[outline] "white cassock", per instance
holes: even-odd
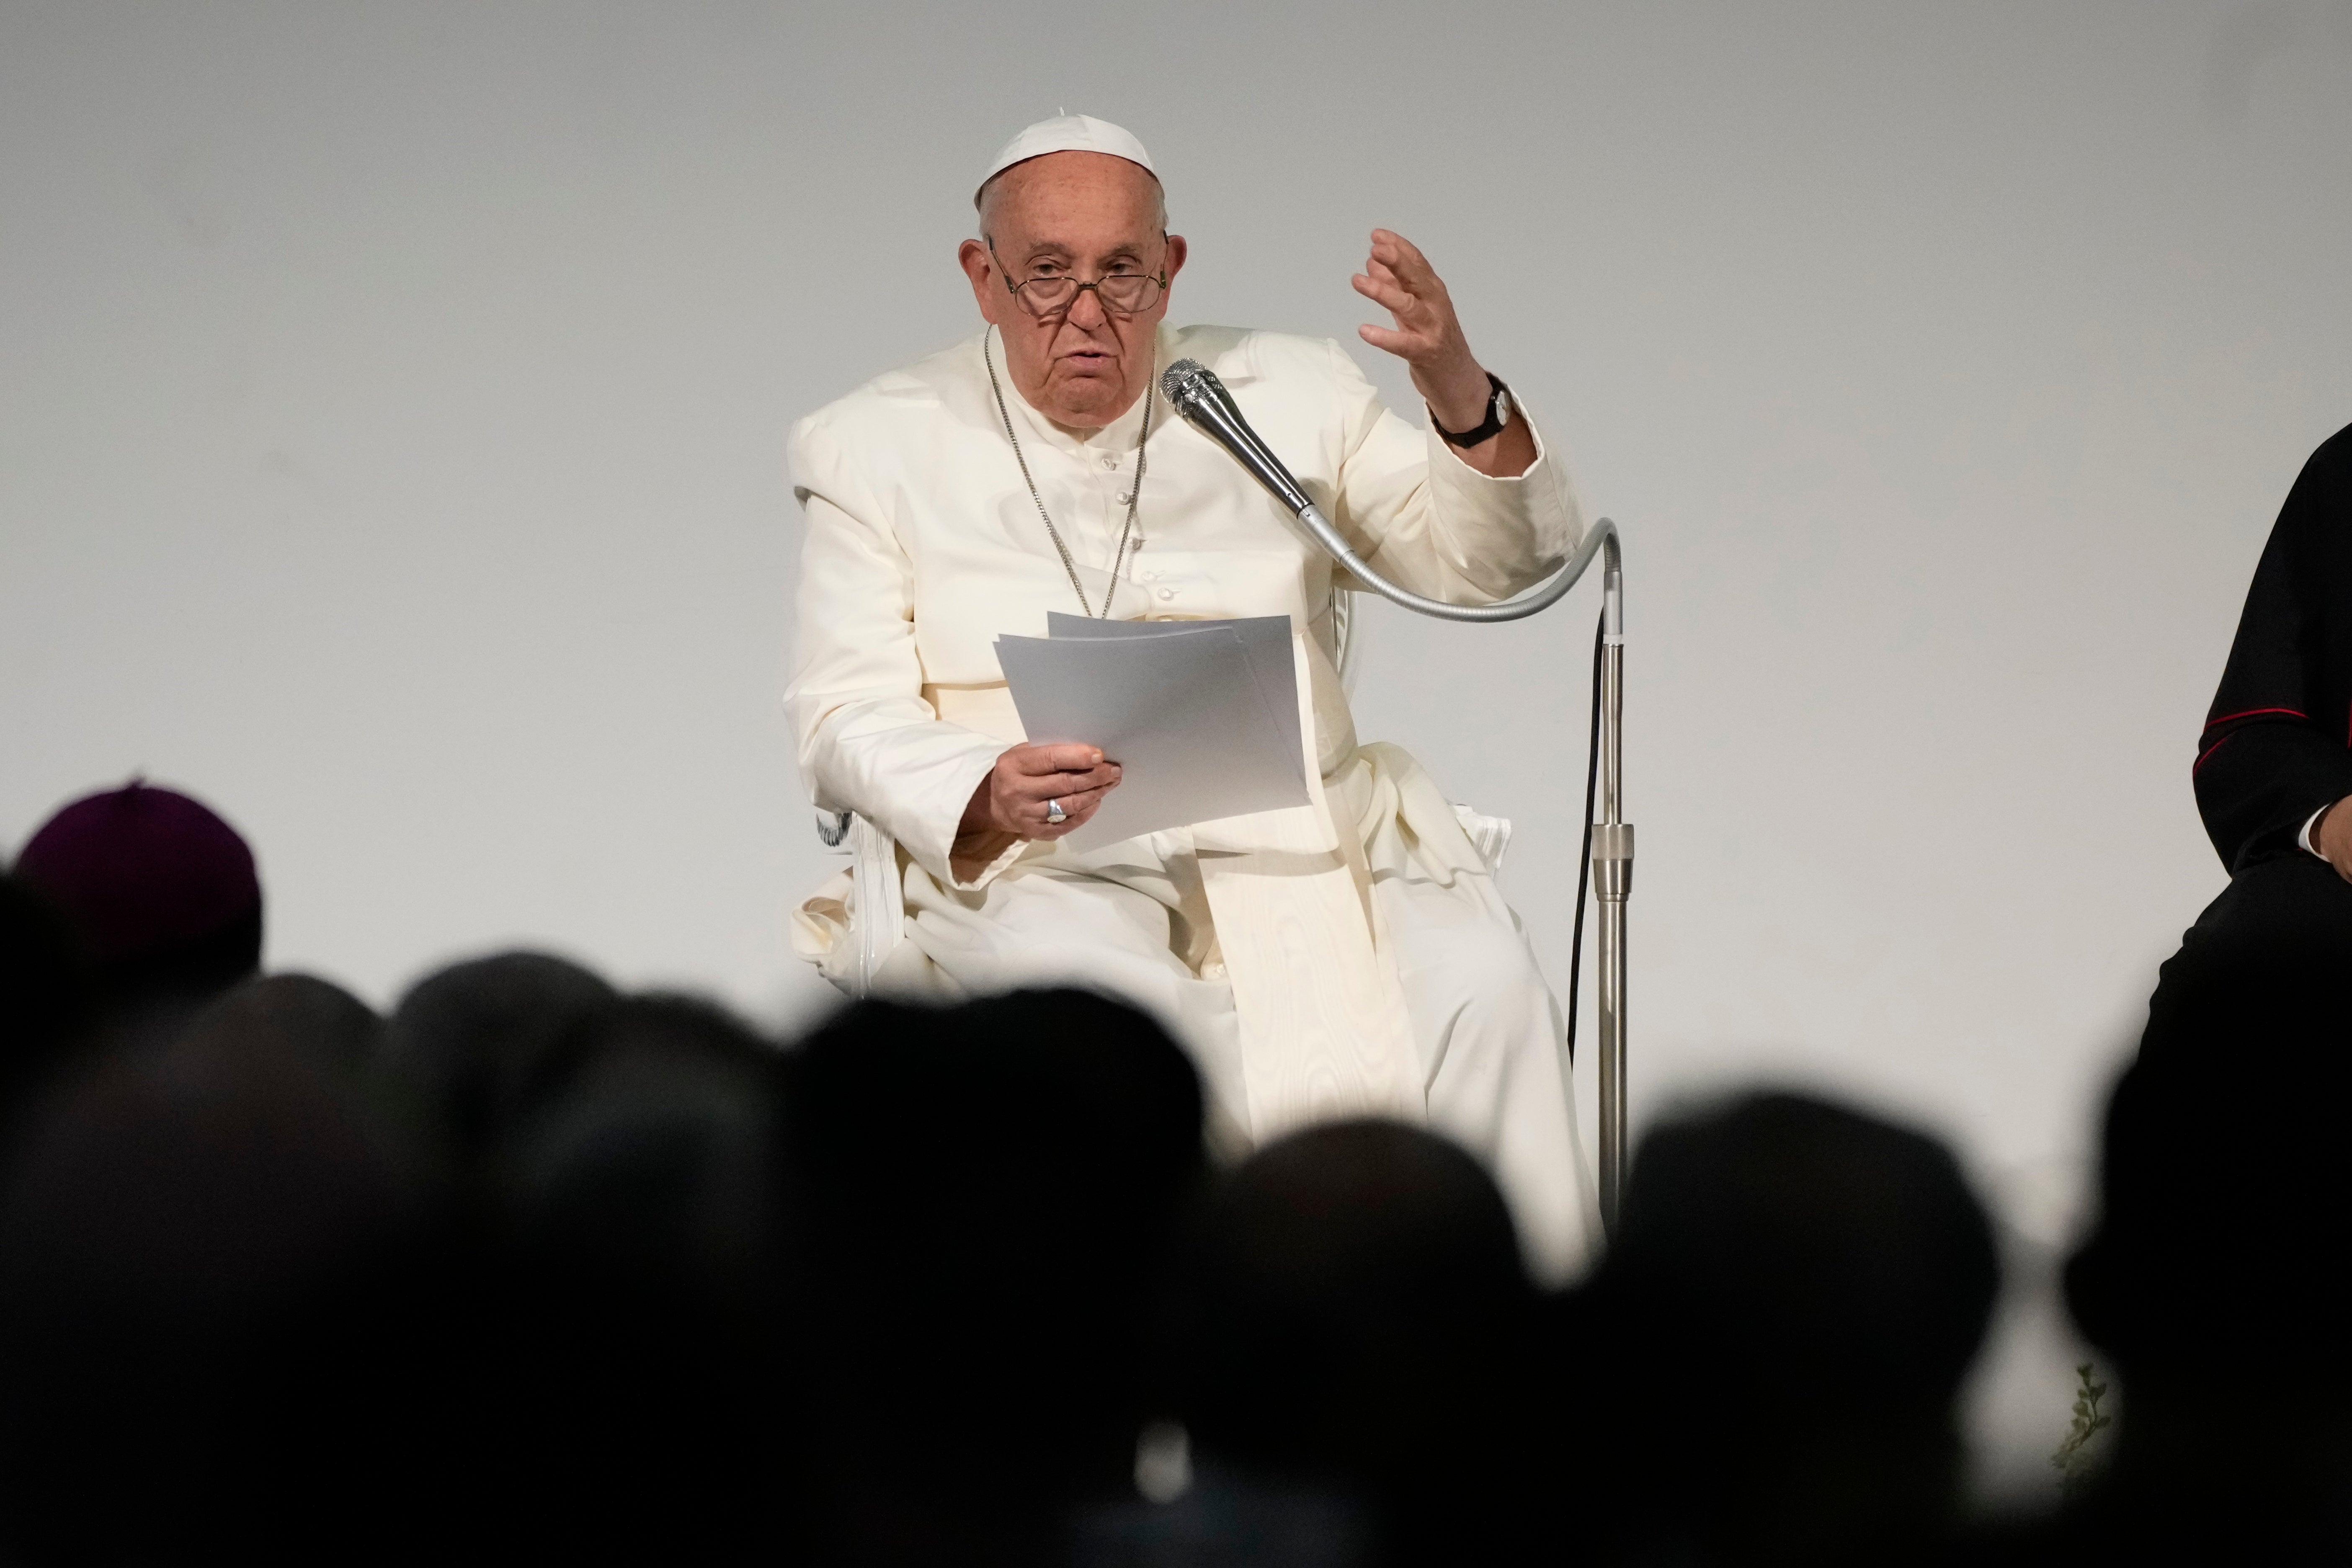
[[[1222,449],[1172,415],[1155,392],[1131,563],[1110,582],[1147,400],[1084,441],[1062,432],[1022,402],[994,345],[999,380],[1040,496],[1069,549],[1092,608],[1110,591],[1113,618],[1291,617],[1312,797],[1308,805],[1172,829],[1082,854],[1055,843],[1012,841],[986,863],[950,860],[961,814],[1002,751],[1025,738],[992,646],[999,634],[1045,636],[1047,612],[1082,609],[1014,461],[976,338],[866,384],[798,423],[789,458],[807,520],[788,707],[815,804],[861,813],[898,841],[908,925],[877,989],[939,997],[1073,982],[1120,994],[1159,1016],[1195,1056],[1223,1141],[1246,1146],[1307,1121],[1360,1113],[1424,1121],[1487,1159],[1511,1200],[1534,1266],[1554,1279],[1574,1270],[1599,1232],[1560,1057],[1562,1018],[1492,874],[1433,781],[1400,748],[1359,742],[1331,656],[1335,567],[1311,537]],[[1391,412],[1338,343],[1265,331],[1161,327],[1156,364],[1191,356],[1217,373],[1253,425],[1373,567],[1420,594],[1467,603],[1506,598],[1555,569],[1577,544],[1582,522],[1559,461],[1543,451],[1522,477],[1490,479]],[[796,945],[830,972],[846,957],[831,887],[796,920]]]

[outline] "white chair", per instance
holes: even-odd
[[[905,911],[898,844],[875,824],[853,811],[817,811],[815,817],[817,836],[826,847],[849,857],[848,885],[837,900],[821,894],[803,909],[803,921],[821,921],[834,928],[834,942],[846,946],[839,963],[827,963],[827,977],[853,1000],[869,995],[877,975],[904,938]],[[1514,830],[1510,819],[1484,815],[1459,802],[1454,805],[1458,820],[1492,872],[1499,872]],[[1353,637],[1350,596],[1334,593],[1332,608],[1339,668],[1344,687],[1351,687],[1359,639]],[[828,907],[821,914],[810,915],[809,908],[821,902]]]
[[[855,812],[816,812],[817,835],[824,845],[849,857],[849,885],[843,907],[846,929],[835,939],[848,943],[848,952],[828,978],[854,1000],[869,994],[876,975],[903,939],[905,917],[898,844],[872,822]]]

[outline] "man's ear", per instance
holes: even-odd
[[[983,243],[976,239],[965,239],[959,247],[959,262],[972,289],[975,301],[984,321],[997,324],[998,292],[992,286],[993,279],[989,251]]]
[[[1165,273],[1171,283],[1181,270],[1188,256],[1187,241],[1180,235],[1167,235],[1166,238],[1167,251]]]

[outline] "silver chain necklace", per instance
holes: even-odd
[[[983,335],[983,356],[1001,420],[1039,516],[1059,556],[1083,612],[1093,618],[1107,618],[1136,523],[1147,459],[1146,443],[1150,432],[1155,387],[1152,381],[1147,380],[1146,404],[1135,451],[1136,465],[1133,482],[1129,492],[1127,515],[1100,610],[1092,608],[1081,584],[1071,554],[1047,511],[1027,466],[992,362],[988,334]],[[1155,350],[1153,374],[1157,374]]]

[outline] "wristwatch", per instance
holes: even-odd
[[[1458,433],[1447,430],[1439,424],[1431,410],[1431,426],[1448,444],[1463,448],[1475,447],[1493,437],[1507,426],[1512,412],[1512,395],[1505,384],[1489,371],[1487,377],[1491,390],[1486,415],[1482,422],[1472,429]]]

